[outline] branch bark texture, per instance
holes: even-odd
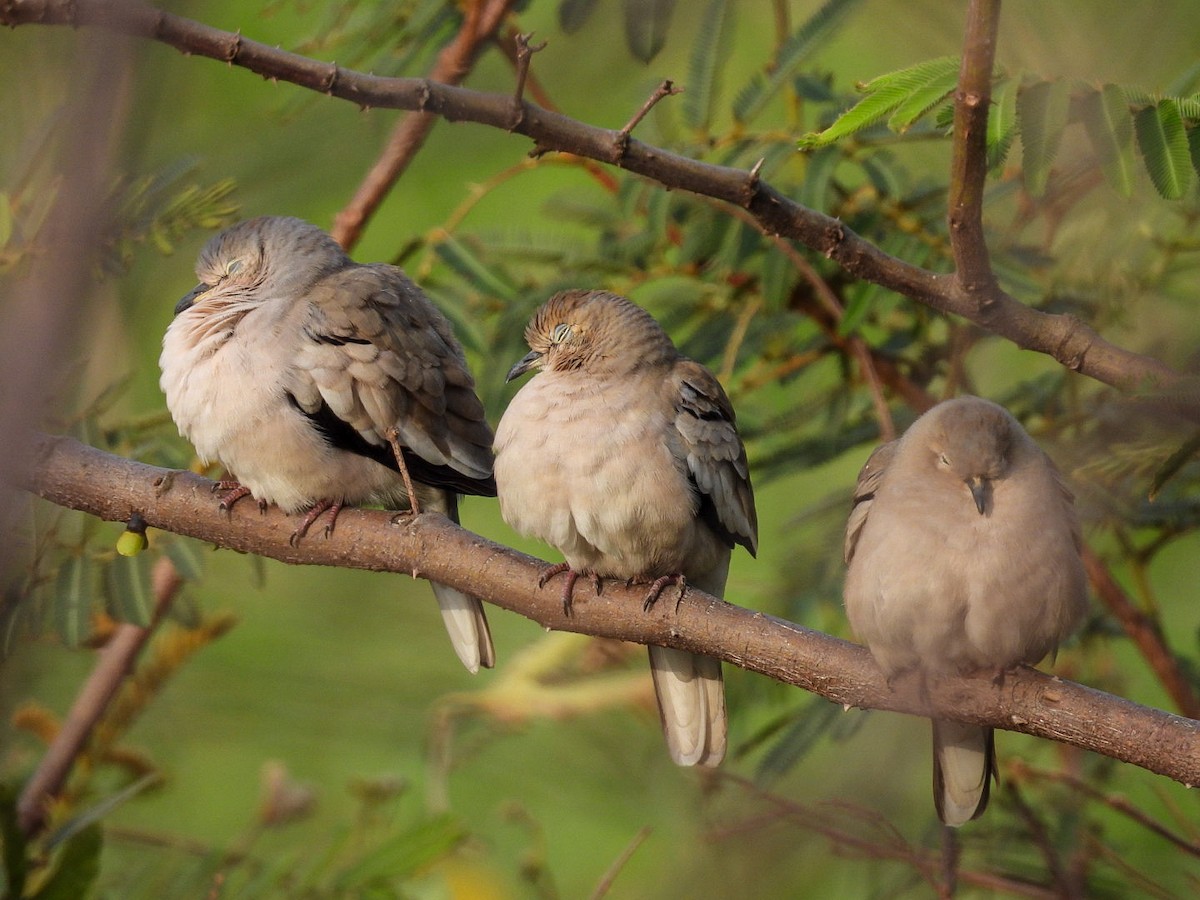
[[[836,219],[796,203],[749,171],[699,162],[635,140],[625,132],[591,126],[512,96],[482,93],[422,79],[378,77],[349,70],[272,47],[174,15],[137,0],[0,0],[0,26],[36,24],[103,28],[161,42],[189,55],[202,56],[248,69],[267,79],[285,81],[366,107],[383,107],[432,113],[453,122],[468,121],[521,134],[534,142],[534,153],[566,152],[620,167],[676,190],[685,190],[748,209],[766,233],[791,238],[839,263],[850,274],[897,292],[942,313],[961,316],[1020,347],[1049,355],[1068,368],[1122,389],[1171,382],[1179,375],[1161,361],[1112,345],[1076,317],[1045,313],[1029,308],[991,282],[985,285],[961,281],[956,275],[931,272],[887,254]],[[988,0],[972,8],[985,10],[996,1]],[[985,63],[983,49],[972,59]]]
[[[330,538],[308,537],[295,548],[288,542],[296,523],[274,507],[261,514],[253,504],[221,514],[209,481],[190,473],[162,469],[113,456],[70,439],[42,436],[34,440],[34,460],[24,487],[52,502],[111,521],[126,521],[138,511],[151,526],[293,564],[315,564],[394,572],[438,580],[554,629],[681,648],[711,656],[810,691],[842,705],[949,717],[1056,740],[1133,764],[1191,786],[1200,783],[1200,722],[1146,707],[1026,668],[1007,675],[1000,685],[987,676],[946,680],[931,687],[927,699],[900,683],[890,688],[864,648],[691,590],[680,604],[659,603],[648,613],[642,610],[643,590],[607,581],[598,597],[586,589],[577,592],[572,615],[564,615],[557,588],[537,589],[537,577],[544,563],[466,531],[434,513],[396,520],[386,511],[346,509]]]

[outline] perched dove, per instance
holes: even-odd
[[[1081,536],[1072,495],[1054,465],[1006,409],[973,396],[941,402],[919,418],[900,439],[877,448],[860,473],[845,538],[846,578],[844,596],[849,622],[889,678],[914,669],[922,679],[981,670],[1001,672],[1022,663],[1037,664],[1077,627],[1086,610],[1086,580],[1080,557]],[[983,813],[996,767],[992,729],[943,720],[933,720],[935,805],[942,822],[957,827]]]
[[[568,609],[575,580],[580,574],[652,582],[647,608],[666,584],[692,584],[719,597],[724,590],[732,548],[738,542],[754,555],[757,547],[757,522],[745,451],[736,430],[733,408],[716,378],[700,364],[681,356],[667,335],[647,313],[624,298],[602,291],[570,291],[554,296],[536,312],[524,334],[531,351],[510,370],[509,381],[532,369],[542,370],[516,394],[497,428],[495,469],[502,515],[517,531],[540,538],[564,553],[566,564],[549,568],[541,579],[566,570],[564,604]],[[678,765],[719,765],[726,748],[725,702],[720,661],[676,649],[648,647],[662,723],[671,757]]]
[[[204,461],[219,461],[238,481],[222,483],[233,491],[222,502],[226,508],[245,494],[293,513],[308,511],[293,538],[298,539],[321,513],[331,509],[329,530],[343,504],[376,503],[402,509],[412,507],[404,478],[410,475],[417,503],[457,520],[457,494],[494,495],[490,431],[463,354],[447,320],[400,269],[384,264],[358,265],[321,229],[295,218],[265,217],[241,222],[211,239],[201,252],[196,269],[200,284],[180,301],[163,340],[160,383],[175,423]],[[494,650],[481,602],[447,586],[432,585],[456,653],[471,672],[494,665]],[[404,460],[398,464],[392,438]]]

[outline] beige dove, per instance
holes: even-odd
[[[652,317],[627,299],[602,291],[571,291],[555,295],[535,313],[524,334],[531,350],[509,373],[509,381],[530,370],[540,370],[513,398],[497,428],[495,472],[502,515],[518,532],[538,537],[562,552],[567,563],[550,569],[547,574],[568,569],[563,604],[568,607],[577,575],[653,581],[647,605],[666,584],[683,580],[719,597],[723,594],[733,545],[757,552],[757,521],[745,450],[736,429],[733,408],[717,380],[704,366],[682,356]],[[651,669],[668,749],[676,764],[716,766],[725,754],[727,724],[720,661],[675,649],[649,646]]]
[[[404,510],[411,504],[388,434],[392,429],[420,504],[457,520],[458,493],[494,496],[490,431],[462,351],[445,317],[400,269],[385,264],[356,265],[327,233],[296,218],[265,217],[244,221],[215,236],[201,251],[196,270],[200,284],[180,301],[163,340],[160,383],[175,423],[205,462],[219,461],[237,481],[223,503],[226,507],[245,494],[293,513],[307,512],[294,537],[298,539],[324,510],[330,510],[330,529],[342,504],[376,503]],[[432,585],[456,653],[470,671],[494,665],[494,650],[481,602],[447,586]]]
[[[961,397],[938,404],[918,419],[901,438],[877,448],[860,473],[845,538],[846,575],[844,601],[850,624],[889,678],[914,670],[922,679],[981,670],[1002,671],[1022,663],[1035,664],[1054,649],[1078,626],[1086,610],[1086,580],[1080,556],[1081,536],[1072,495],[1055,466],[1006,409],[977,397]],[[992,729],[944,720],[933,720],[934,802],[942,822],[957,827],[983,813],[996,769]]]

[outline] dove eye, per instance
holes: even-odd
[[[571,326],[565,323],[561,323],[556,325],[551,334],[551,341],[556,344],[561,343],[570,338],[572,334],[572,330]]]
[[[939,454],[939,459],[938,461],[941,466],[949,468],[951,464],[950,460],[947,454],[943,452],[944,453]]]
[[[230,261],[225,265],[223,274],[224,278],[235,274],[243,268],[243,261],[239,258]]]

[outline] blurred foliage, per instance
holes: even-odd
[[[234,838],[192,839],[187,816],[162,813],[148,830],[129,828],[121,814],[201,778],[199,759],[175,752],[178,769],[110,816],[108,802],[163,770],[172,737],[145,752],[128,742],[140,714],[166,703],[233,619],[205,606],[246,599],[265,571],[261,561],[212,558],[194,541],[151,532],[148,551],[123,557],[113,528],[35,501],[14,541],[21,564],[5,584],[0,613],[4,649],[101,646],[119,622],[147,623],[153,615],[152,568],[166,559],[185,580],[162,631],[102,724],[52,821],[88,824],[54,852],[27,847],[12,829],[12,790],[2,804],[9,896],[39,896],[62,875],[81,893],[100,852],[98,820],[107,828],[97,891],[106,896],[427,897],[576,896],[597,885],[611,862],[616,896],[756,896],[923,895],[945,887],[940,835],[920,771],[928,764],[924,723],[855,712],[730,668],[733,758],[703,783],[664,764],[639,655],[570,635],[529,635],[469,692],[440,682],[434,652],[406,633],[398,665],[405,681],[380,691],[414,730],[384,740],[389,755],[416,757],[425,803],[390,778],[358,780],[339,828],[302,831],[335,803],[269,765],[257,813],[220,778],[226,806],[253,822]],[[729,597],[815,628],[840,633],[841,533],[854,471],[884,432],[905,427],[927,401],[964,391],[1005,403],[1071,476],[1091,542],[1172,649],[1175,663],[1200,693],[1200,624],[1194,611],[1200,397],[1195,381],[1122,396],[883,288],[851,279],[831,261],[765,235],[738,210],[571,157],[523,159],[462,141],[457,132],[436,144],[397,189],[405,233],[379,222],[387,257],[407,268],[455,322],[494,423],[514,388],[503,386],[531,311],[556,289],[604,285],[648,307],[686,352],[717,371],[739,411],[767,538],[758,568],[736,559]],[[946,218],[949,118],[961,10],[908,4],[889,23],[945,23],[946,43],[875,62],[899,43],[889,31],[863,31],[873,5],[856,0],[752,5],[708,0],[684,18],[674,2],[568,1],[521,5],[510,23],[520,32],[561,28],[531,70],[550,100],[586,122],[624,121],[649,93],[638,71],[608,91],[595,86],[633,58],[686,71],[682,98],[664,98],[639,127],[638,138],[689,158],[750,170],[788,197],[831,215],[893,256],[940,273],[952,269]],[[1200,206],[1192,170],[1197,158],[1196,66],[1182,58],[1164,91],[1140,91],[1100,66],[1091,82],[1006,64],[993,87],[986,222],[993,265],[1004,287],[1032,308],[1078,317],[1115,342],[1194,370]],[[961,892],[1192,896],[1199,876],[1193,799],[1158,778],[1062,747],[1024,741],[1021,758],[1001,747],[1003,782],[986,816],[958,833]],[[200,178],[193,152],[149,155],[113,185],[120,226],[98,275],[115,292],[142,369],[151,369],[159,331],[138,329],[147,306],[133,296],[152,255],[195,244],[253,197],[332,215],[346,195],[319,193],[310,158],[289,159],[268,127],[236,177]],[[421,75],[462,22],[464,5],[436,0],[391,4],[275,0],[259,25],[296,50],[383,74]],[[242,678],[222,683],[221,740],[274,746],[290,728],[287,708],[312,693],[326,720],[375,697],[337,693],[343,662],[369,653],[362,642],[301,663],[315,672],[255,715],[252,700],[304,643],[285,621],[306,589],[275,567],[267,584],[279,593]],[[179,469],[194,464],[157,399],[129,400],[155,373],[95,386],[80,360],[61,417],[47,426],[124,456]],[[17,274],[55,194],[52,145],[69,134],[50,88],[0,140],[0,276]],[[1156,706],[1171,702],[1116,621],[1098,607],[1085,632],[1059,655],[1057,672]],[[361,178],[383,132],[355,131],[319,98],[291,90],[282,118],[315,122],[308,134],[325,170]],[[236,76],[221,69],[193,117],[227,134],[221,94]],[[1069,3],[1102,60],[1128,36]],[[23,704],[16,725],[39,740],[52,739],[58,721],[45,707]],[[509,92],[512,75],[488,54],[479,63],[480,88]],[[648,820],[667,830],[661,852],[637,851]],[[14,784],[35,760],[14,752],[0,761]],[[555,44],[564,45],[579,82],[549,65]],[[430,225],[414,226],[421,189],[434,197]],[[353,618],[317,590],[313,607],[338,620]],[[343,740],[366,747],[367,726],[354,721]],[[1157,18],[1187,20],[1192,7],[1181,1]],[[205,62],[170,60],[190,78]],[[207,152],[234,167],[221,138]],[[256,82],[246,95],[251,110],[264,105]],[[560,804],[539,814],[539,788]]]

